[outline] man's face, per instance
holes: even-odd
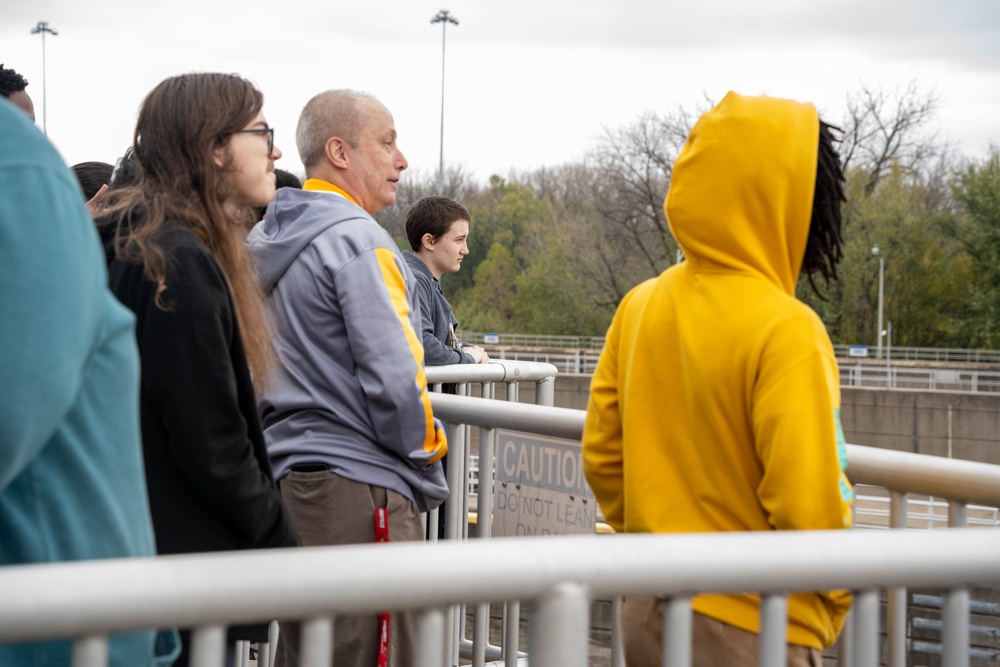
[[[465,256],[469,254],[467,242],[469,231],[469,220],[460,219],[452,222],[447,232],[431,242],[430,246],[424,254],[427,258],[426,262],[435,278],[439,278],[444,273],[453,273],[458,271]]]
[[[30,117],[33,122],[35,121],[35,114],[32,100],[24,90],[12,93],[9,97],[10,102],[22,110]]]
[[[348,145],[348,169],[354,189],[350,193],[367,212],[372,215],[395,202],[397,184],[402,171],[407,168],[408,163],[396,144],[396,132],[392,115],[382,104],[372,101],[367,103],[363,111],[366,121],[359,135],[357,147]]]

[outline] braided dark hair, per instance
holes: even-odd
[[[13,94],[25,90],[29,82],[21,75],[12,69],[8,68],[4,68],[3,64],[0,64],[0,96],[7,98]]]
[[[843,256],[841,245],[843,240],[841,232],[842,212],[841,204],[846,200],[844,193],[844,175],[838,152],[834,145],[833,130],[841,130],[820,120],[818,160],[813,207],[807,244],[801,271],[806,274],[813,292],[823,301],[827,300],[820,292],[812,277],[817,273],[824,279],[825,287],[829,287],[830,281],[838,278],[836,265],[840,262]]]

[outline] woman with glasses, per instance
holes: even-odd
[[[138,171],[134,184],[110,191],[101,227],[108,259],[111,291],[137,316],[136,330],[141,360],[141,422],[148,489],[158,552],[162,554],[294,546],[300,543],[274,483],[255,405],[255,387],[267,382],[271,373],[269,331],[260,291],[243,242],[242,223],[253,207],[268,203],[275,195],[274,161],[281,157],[262,112],[262,94],[250,83],[234,75],[199,73],[169,78],[153,89],[142,103],[134,136],[134,158]],[[266,626],[230,629],[230,639],[266,640]],[[178,665],[186,664],[187,636],[182,632],[185,648]]]

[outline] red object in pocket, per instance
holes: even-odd
[[[387,667],[388,663],[389,619],[389,612],[383,612],[378,615],[379,641],[379,650],[377,667]],[[374,518],[375,524],[375,539],[376,543],[389,543],[388,516],[387,508],[380,508],[375,510]]]

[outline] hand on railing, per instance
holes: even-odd
[[[483,348],[475,345],[463,344],[462,351],[470,355],[474,359],[477,364],[484,364],[489,362],[490,360],[489,356]]]

